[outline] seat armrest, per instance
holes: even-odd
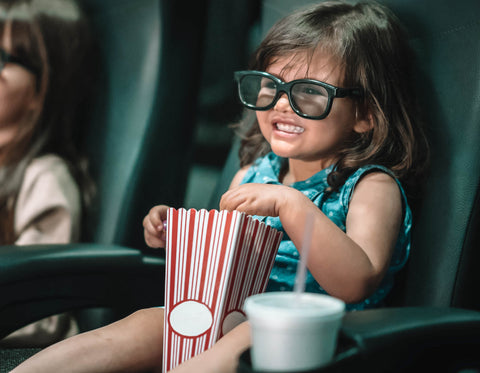
[[[407,307],[403,308],[385,308],[373,310],[350,312],[344,318],[335,356],[332,362],[326,366],[303,373],[343,372],[395,372],[418,371],[435,371],[440,366],[440,371],[455,372],[465,369],[480,369],[480,312],[451,308]],[[257,372],[251,368],[249,350],[241,356],[237,372]]]
[[[417,307],[407,307],[403,308],[386,308],[349,313],[344,320],[341,340],[347,340],[356,347],[357,359],[361,361],[373,371],[381,371],[390,370],[394,367],[399,371],[416,367],[427,367],[433,362],[445,368],[450,365],[466,364],[468,368],[475,367],[480,368],[480,357],[478,353],[480,346],[480,313],[476,311],[453,308]]]
[[[117,314],[128,314],[140,308],[163,305],[164,299],[164,276],[165,260],[160,252],[145,253],[140,250],[113,245],[91,244],[71,244],[63,245],[3,246],[0,256],[0,330],[0,339],[20,327],[44,317],[68,311],[96,307],[114,308]]]

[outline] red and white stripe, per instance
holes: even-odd
[[[208,349],[223,335],[222,324],[226,316],[233,311],[242,312],[243,303],[246,297],[264,291],[266,286],[282,234],[274,229],[240,212],[174,209],[170,207],[167,217],[167,233],[165,295],[165,310],[163,364],[163,371],[167,372],[182,362]],[[178,330],[174,330],[170,322],[171,311],[184,301],[194,301],[206,306],[211,313],[212,323],[208,329],[199,335],[193,337],[184,335]]]

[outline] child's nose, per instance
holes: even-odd
[[[280,97],[277,101],[274,107],[274,110],[281,112],[293,112],[293,110],[290,105],[288,97],[286,93],[282,93]]]

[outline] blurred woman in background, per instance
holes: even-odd
[[[67,243],[80,240],[82,213],[92,196],[93,187],[87,172],[86,161],[79,153],[76,145],[80,130],[86,121],[85,108],[93,82],[92,65],[92,42],[87,22],[77,3],[72,0],[0,0],[0,245],[23,245],[47,243]],[[49,318],[28,326],[4,339],[1,344],[15,345],[43,346],[64,338],[73,327],[71,317],[63,315]]]

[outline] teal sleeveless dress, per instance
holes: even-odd
[[[379,287],[370,297],[359,303],[347,304],[347,310],[359,310],[376,307],[380,305],[393,286],[394,274],[404,266],[408,258],[410,247],[410,236],[412,224],[412,216],[403,187],[390,170],[382,166],[376,165],[369,165],[360,168],[350,175],[344,184],[337,192],[325,193],[328,187],[327,176],[332,170],[332,166],[319,172],[307,180],[296,182],[290,186],[302,192],[316,205],[342,230],[346,232],[346,218],[350,202],[355,186],[362,176],[372,171],[387,173],[395,179],[401,191],[403,202],[403,220],[389,269]],[[299,259],[299,253],[284,230],[278,217],[254,217],[283,232],[283,237],[267,287],[267,291],[292,291],[294,285],[297,266]],[[272,153],[256,160],[254,164],[249,168],[241,183],[281,184],[279,180],[279,175],[282,165],[286,160]],[[307,272],[306,291],[326,294],[325,290],[318,284],[311,274]]]

